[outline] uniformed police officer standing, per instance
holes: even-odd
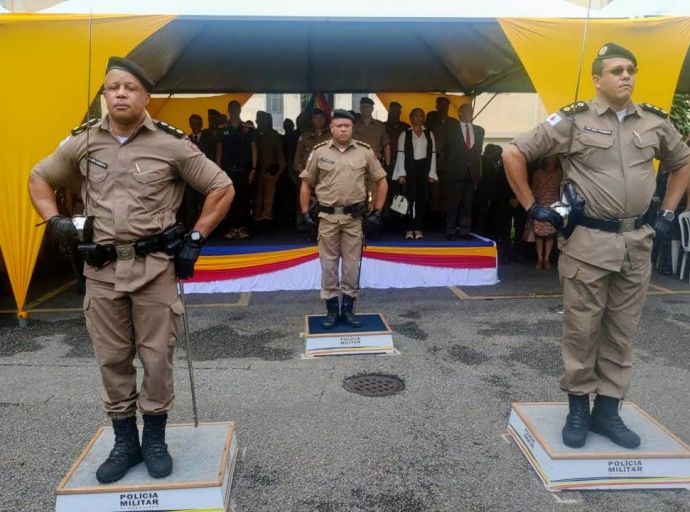
[[[321,298],[326,300],[327,316],[322,326],[332,328],[340,318],[339,295],[342,290],[342,316],[351,326],[358,327],[361,323],[354,314],[353,307],[358,294],[359,276],[359,264],[363,241],[362,220],[366,212],[366,177],[376,183],[376,200],[373,211],[366,216],[365,223],[378,227],[381,222],[381,214],[387,191],[386,172],[368,144],[352,139],[354,117],[349,112],[338,109],[334,112],[330,127],[332,138],[315,146],[309,157],[306,167],[300,175],[302,182],[300,193],[300,203],[304,220],[308,224],[314,223],[309,214],[310,195],[315,191],[319,206],[319,252],[322,269]],[[338,278],[339,262],[342,258],[342,280]]]
[[[75,178],[80,178],[88,223],[84,231],[86,291],[84,306],[87,326],[101,371],[104,409],[113,422],[115,445],[106,461],[98,469],[96,475],[101,483],[113,482],[123,477],[130,467],[144,461],[151,476],[158,479],[172,472],[172,460],[164,440],[167,415],[173,406],[173,349],[184,307],[177,295],[176,278],[190,278],[204,240],[229,209],[234,193],[230,179],[177,129],[151,119],[146,110],[154,84],[137,64],[130,60],[114,57],[109,60],[104,83],[104,95],[109,113],[101,120],[83,125],[52,154],[35,166],[29,181],[29,189],[34,206],[57,238],[68,243],[74,243],[78,235],[71,219],[58,215],[53,190]],[[193,230],[180,239],[181,232],[174,227],[176,212],[180,205],[185,182],[207,196]],[[136,352],[144,367],[143,381],[138,392],[133,359]],[[140,444],[135,414],[137,405],[143,415],[144,427]]]
[[[300,134],[298,141],[293,164],[293,168],[297,176],[305,169],[308,157],[315,146],[316,145],[331,138],[331,134],[329,129],[326,124],[327,120],[326,113],[320,109],[313,109],[311,116],[312,128],[304,133]]]
[[[641,314],[651,271],[650,255],[655,229],[657,236],[664,236],[670,229],[673,213],[690,177],[690,151],[661,109],[647,104],[636,104],[631,101],[638,61],[631,52],[611,42],[601,47],[592,65],[593,82],[596,89],[595,99],[570,105],[553,114],[531,131],[518,136],[502,154],[508,178],[520,202],[532,218],[550,222],[560,229],[563,219],[554,209],[536,204],[527,180],[526,162],[554,154],[562,154],[565,181],[572,208],[568,223],[575,217],[576,226],[569,238],[559,237],[560,256],[559,271],[563,289],[564,311],[562,352],[565,372],[560,381],[560,388],[569,394],[569,412],[562,433],[563,442],[570,447],[584,446],[588,431],[598,433],[627,448],[639,447],[640,437],[627,428],[619,416],[619,406],[629,387],[632,368],[632,343]],[[653,220],[656,208],[648,212],[655,188],[654,156],[672,172],[658,218]],[[589,393],[597,393],[590,413]]]

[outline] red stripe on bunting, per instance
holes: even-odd
[[[469,255],[465,256],[451,255],[422,255],[391,253],[380,253],[370,250],[365,250],[365,256],[374,259],[399,263],[424,266],[452,268],[468,268],[472,269],[489,268],[496,268],[496,259],[491,256],[481,256]]]
[[[195,270],[194,277],[188,282],[204,282],[243,278],[277,271],[292,267],[318,258],[318,254],[309,254],[304,256],[285,261],[235,269],[199,270]]]

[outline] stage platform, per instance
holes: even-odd
[[[185,289],[186,293],[217,293],[290,290],[316,290],[320,288],[321,271],[316,242],[305,242],[304,237],[277,235],[259,237],[249,241],[211,241],[205,245],[195,268],[195,276],[186,282]],[[360,284],[362,288],[401,288],[493,285],[497,283],[497,245],[491,240],[474,235],[471,240],[448,241],[441,234],[420,240],[406,241],[400,236],[390,236],[369,243],[364,251]]]
[[[143,462],[131,468],[122,479],[111,484],[101,484],[96,480],[95,473],[98,467],[107,457],[114,443],[113,428],[101,427],[84,449],[56,490],[56,512],[141,512],[148,511],[171,512],[179,511],[194,512],[227,512],[234,470],[238,449],[235,432],[235,424],[231,422],[217,423],[200,423],[198,428],[187,424],[169,424],[166,433],[166,441],[173,459],[173,473],[166,478],[156,479],[149,476]]]
[[[638,449],[626,449],[615,444],[606,437],[590,432],[584,447],[578,449],[565,446],[562,441],[561,431],[568,411],[567,403],[513,403],[507,431],[528,460],[547,490],[554,492],[566,490],[655,489],[690,489],[690,448],[653,418],[634,403],[625,401],[620,414],[627,426],[640,435],[642,442]]]
[[[305,315],[305,330],[303,334],[306,341],[305,346],[305,358],[333,355],[380,354],[393,354],[397,353],[393,345],[392,330],[381,314],[357,313],[357,317],[363,324],[359,327],[352,327],[341,319],[332,329],[326,329],[321,325],[326,315]]]

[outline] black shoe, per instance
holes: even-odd
[[[615,398],[602,395],[597,395],[594,402],[591,417],[591,431],[609,438],[611,441],[620,446],[631,449],[639,447],[641,441],[639,436],[628,428],[623,422],[618,411],[620,400]]]
[[[460,234],[459,237],[461,240],[468,241],[474,240],[474,236],[468,233],[463,233],[465,234]]]
[[[349,325],[356,328],[361,327],[362,323],[353,312],[353,308],[355,299],[349,295],[343,294],[342,313],[342,317],[345,321]]]
[[[136,416],[122,419],[112,419],[112,423],[115,436],[115,442],[114,446],[105,462],[100,465],[96,472],[97,480],[102,483],[111,483],[119,480],[127,474],[128,469],[138,464],[143,460],[138,431],[136,423]]]
[[[326,317],[322,322],[322,327],[326,329],[333,328],[339,319],[339,301],[338,297],[334,297],[326,300],[327,313]]]
[[[446,231],[446,236],[449,241],[456,241],[458,237],[458,235],[456,231],[448,231],[447,233]]]
[[[572,448],[581,448],[585,443],[588,431],[590,430],[590,416],[589,395],[581,395],[568,394],[569,404],[569,413],[567,416],[565,425],[562,430],[562,439],[564,444]]]
[[[165,430],[167,419],[167,414],[159,415],[148,415],[144,414],[144,426],[142,438],[142,450],[143,458],[150,476],[154,478],[162,478],[172,474],[173,460],[168,451],[165,441]]]

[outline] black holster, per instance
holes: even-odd
[[[352,217],[356,219],[359,218],[363,218],[365,215],[367,211],[367,207],[366,202],[361,202],[352,206],[351,209],[350,213]]]
[[[585,200],[582,196],[578,194],[573,182],[567,181],[564,185],[564,189],[563,189],[566,200],[571,208],[568,217],[567,225],[561,231],[562,236],[567,239],[571,236],[575,228],[579,225],[585,210]]]
[[[644,215],[645,219],[645,223],[649,225],[654,229],[656,222],[661,202],[661,198],[657,196],[654,196],[651,201],[648,209]]]

